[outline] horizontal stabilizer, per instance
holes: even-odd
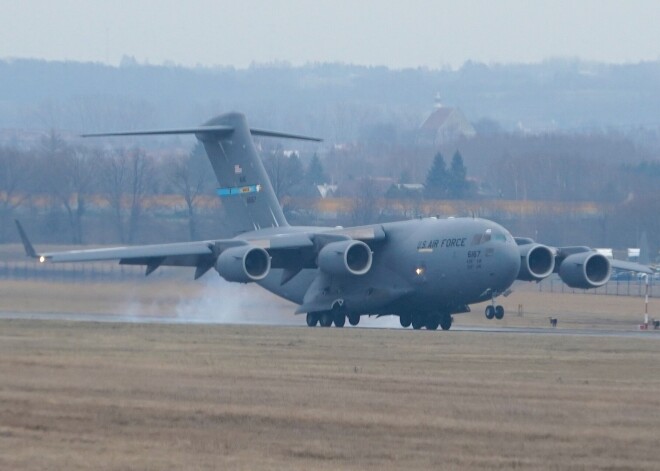
[[[126,131],[124,132],[98,133],[94,133],[82,134],[81,137],[103,137],[126,136],[157,135],[199,134],[216,134],[220,136],[224,135],[228,135],[233,132],[234,128],[230,126],[218,125],[213,126],[202,126],[191,128],[186,128],[163,130]]]
[[[251,128],[250,132],[253,136],[272,137],[286,138],[289,139],[304,140],[320,142],[323,140],[319,138],[306,136],[294,134],[284,133],[259,129]]]
[[[167,135],[195,134],[199,136],[222,137],[230,135],[234,130],[233,126],[219,125],[211,125],[209,126],[202,126],[190,128],[159,130],[132,131],[103,133],[90,133],[82,134],[81,137],[105,137],[130,136]],[[319,142],[323,140],[319,138],[287,133],[257,129],[250,129],[250,133],[254,136],[282,138],[313,141]]]

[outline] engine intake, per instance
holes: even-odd
[[[270,271],[271,263],[271,259],[268,253],[265,249],[248,245],[228,248],[222,252],[216,261],[215,268],[219,275],[228,281],[246,283],[260,280],[266,277]]]
[[[318,255],[317,262],[320,270],[328,274],[341,276],[350,275],[364,275],[370,270],[372,263],[372,253],[368,245],[362,241],[350,240],[328,243],[321,249]]]
[[[521,258],[521,263],[519,273],[517,279],[527,281],[539,281],[547,277],[554,271],[555,265],[555,256],[552,250],[547,246],[539,244],[528,244],[519,246]]]
[[[611,275],[611,262],[604,256],[596,252],[585,252],[571,255],[565,258],[561,263],[559,267],[559,275],[563,282],[571,288],[586,289],[595,288],[603,285],[608,282]]]

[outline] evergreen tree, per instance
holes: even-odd
[[[293,187],[300,185],[305,176],[304,168],[300,159],[298,153],[294,153],[286,160],[286,168],[285,168],[287,184],[287,194],[290,194]]]
[[[431,167],[427,175],[425,185],[425,193],[426,197],[434,199],[442,199],[446,197],[448,188],[449,176],[444,158],[439,151],[435,156]]]
[[[325,173],[320,159],[315,152],[309,164],[305,177],[308,183],[315,185],[319,185],[327,182],[328,179]]]
[[[467,171],[462,156],[458,150],[457,150],[453,156],[448,176],[448,194],[451,199],[461,199],[467,196],[469,185],[467,179]]]
[[[287,157],[280,148],[265,156],[263,160],[265,168],[268,174],[275,193],[278,199],[284,196],[291,196],[293,190],[303,179],[305,174],[303,166],[297,153],[294,153]]]

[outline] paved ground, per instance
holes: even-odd
[[[133,315],[70,313],[22,313],[0,312],[0,319],[41,320],[53,320],[68,321],[117,323],[158,324],[183,324],[212,325],[223,324],[246,325],[260,325],[276,327],[289,326],[308,328],[304,323],[304,318],[300,316],[290,316],[290,322],[285,323],[279,318],[273,321],[264,318],[251,322],[241,322],[237,320],[231,322],[215,320],[209,317],[187,318],[183,319],[170,316],[152,316],[141,318],[137,318]],[[660,330],[631,330],[627,331],[619,330],[587,328],[554,328],[494,326],[459,326],[452,327],[452,332],[477,332],[499,334],[569,335],[574,336],[607,337],[639,338],[660,340]],[[364,319],[359,327],[343,327],[347,329],[366,329],[379,328],[403,330],[398,323],[398,319],[394,317],[388,317],[379,319]],[[435,334],[444,334],[439,329]],[[405,329],[413,332],[411,328]],[[426,332],[422,330],[416,333]]]

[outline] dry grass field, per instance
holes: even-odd
[[[0,469],[42,470],[65,469],[246,469],[495,469],[658,470],[660,418],[660,340],[646,339],[460,332],[446,333],[381,329],[336,329],[227,325],[197,325],[127,324],[21,320],[1,320],[0,325]]]
[[[303,318],[292,316],[293,306],[250,286],[227,285],[215,276],[201,282],[165,277],[130,283],[84,284],[2,280],[0,284],[0,315],[10,313],[89,314],[89,318],[171,319],[179,324],[111,323],[0,319],[0,470],[155,469],[459,469],[658,470],[660,433],[660,334],[650,331],[642,337],[512,334],[462,331],[434,332],[393,329],[306,329]],[[634,331],[642,318],[643,300],[636,298],[536,292],[532,285],[523,285],[502,302],[510,313],[499,323],[485,320],[479,305],[472,314],[456,316],[456,326],[517,326],[548,327],[548,315],[561,319],[557,332],[570,328],[592,328],[610,331]],[[363,325],[399,325],[396,319],[376,321],[363,320]],[[650,304],[651,316],[660,317],[658,299]],[[231,324],[236,322],[290,324],[281,326]],[[524,315],[515,315],[521,303]]]

